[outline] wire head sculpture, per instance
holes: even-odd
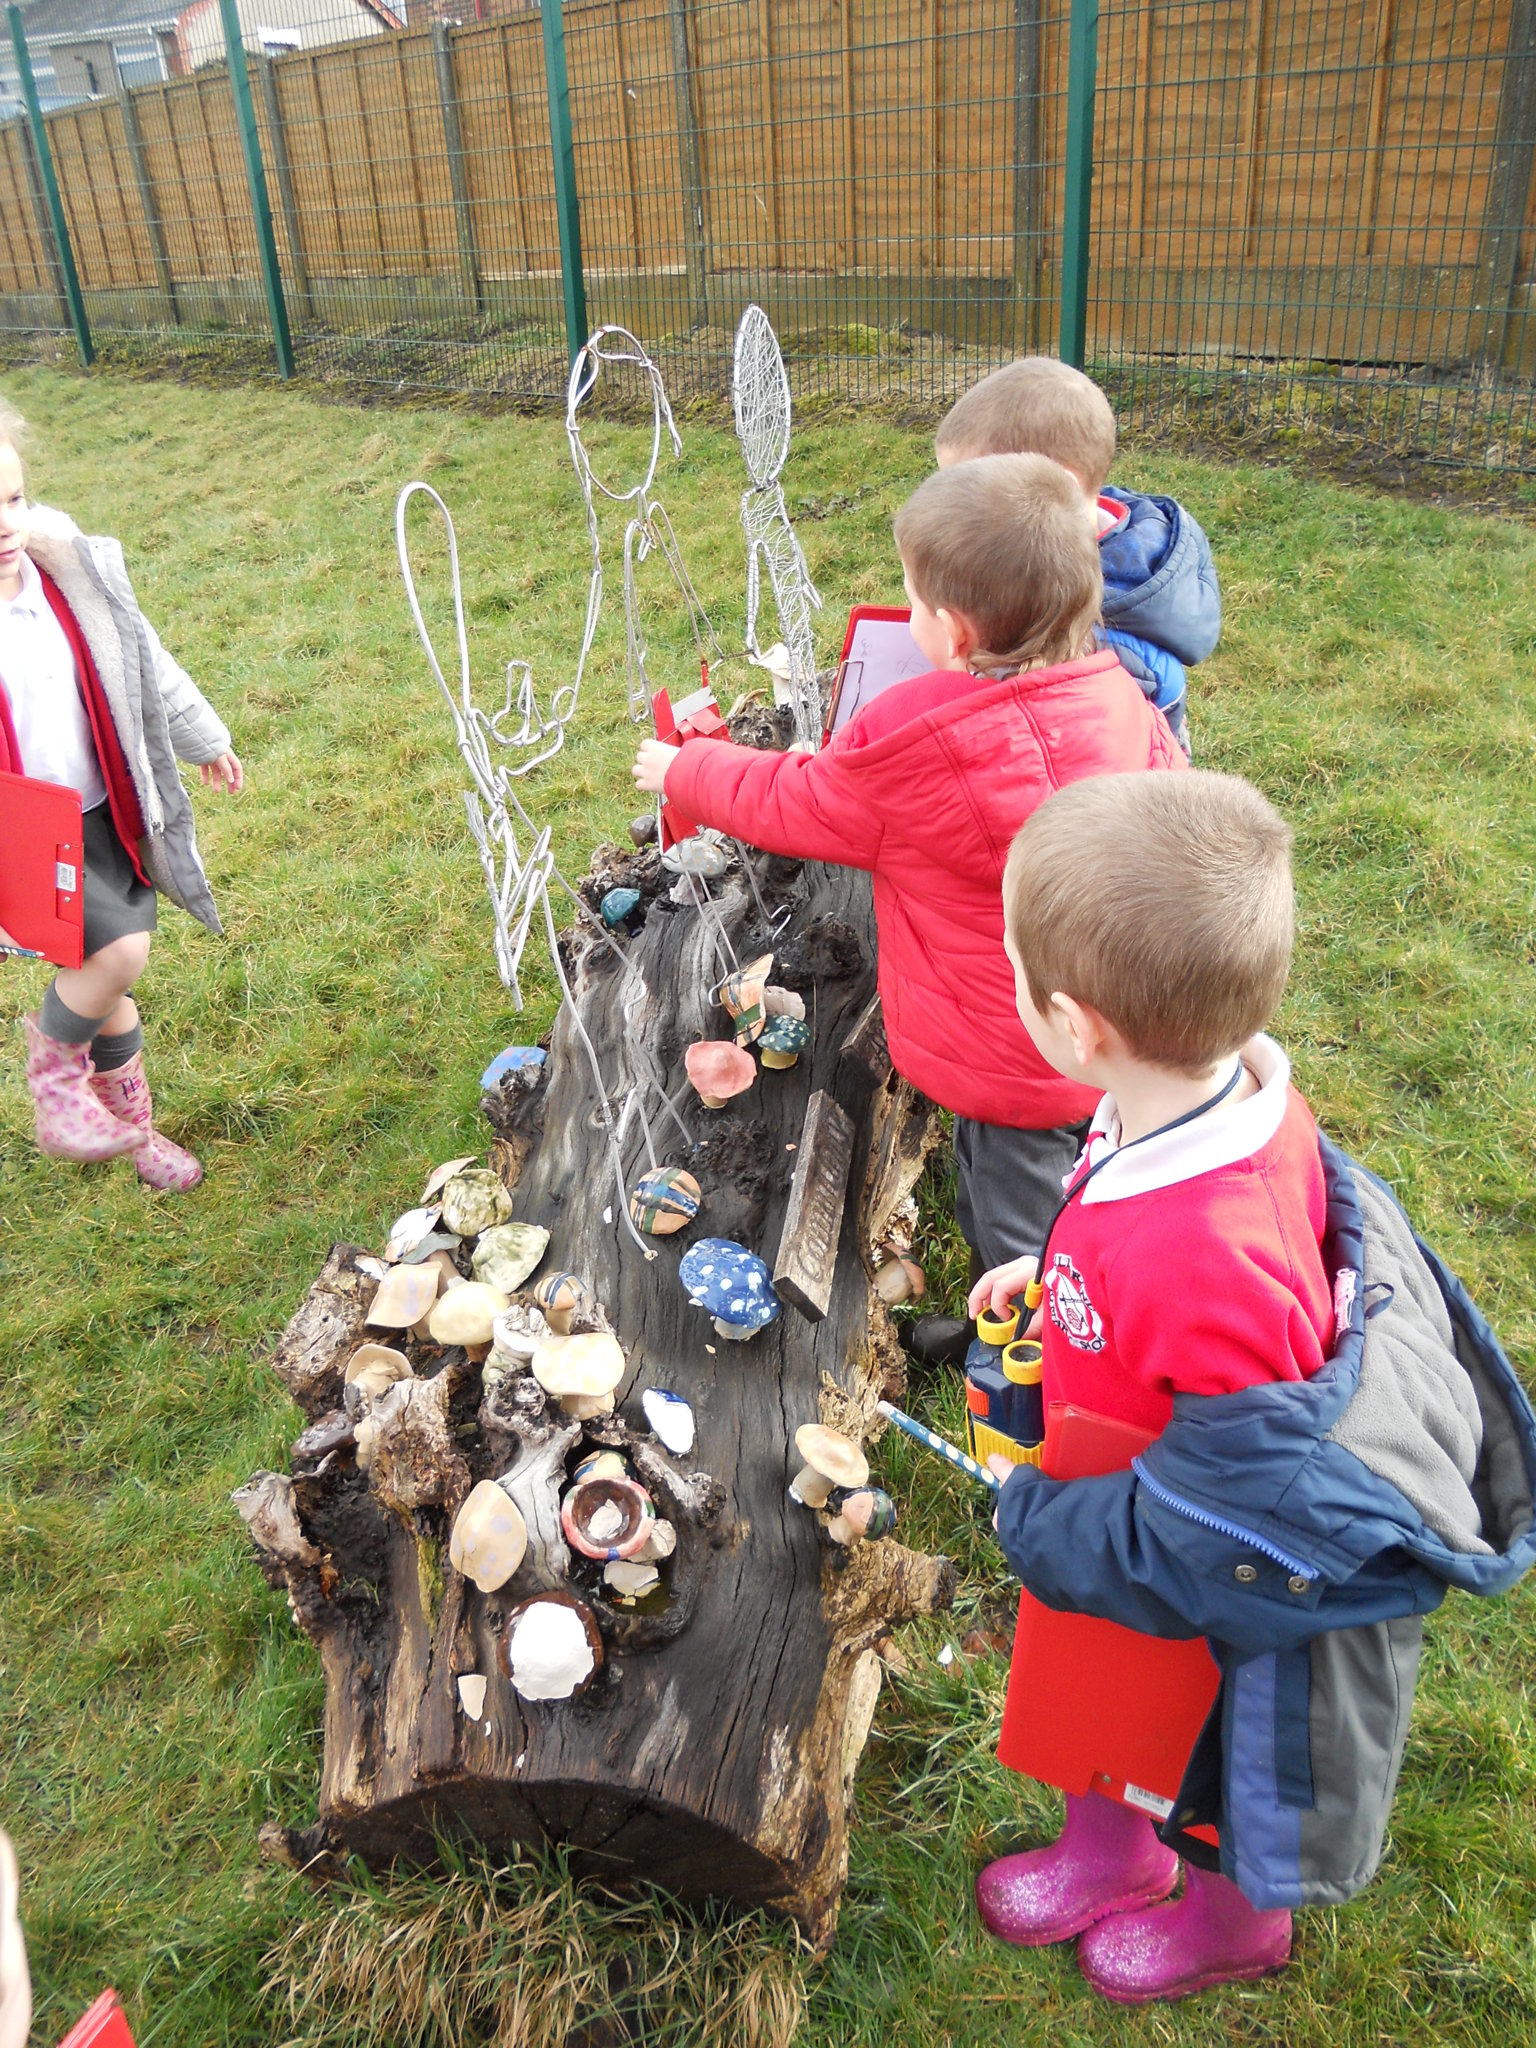
[[[573,362],[567,389],[566,432],[584,503],[592,556],[587,615],[572,693],[573,709],[601,613],[604,579],[598,497],[631,508],[623,540],[623,604],[626,632],[629,714],[634,723],[644,722],[651,714],[652,683],[648,672],[635,572],[654,549],[662,554],[686,608],[692,634],[701,659],[711,650],[717,660],[723,655],[686,568],[665,508],[651,495],[665,435],[675,456],[681,456],[681,442],[659,369],[635,335],[617,325],[596,329]],[[639,480],[623,490],[598,476],[582,437],[580,411],[605,375],[616,373],[646,391],[652,408],[650,457]]]

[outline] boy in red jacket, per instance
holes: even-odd
[[[1186,765],[1166,723],[1109,650],[1094,647],[1103,588],[1095,533],[1069,472],[1041,456],[995,456],[945,469],[924,482],[896,515],[895,534],[912,609],[911,628],[933,671],[882,692],[817,755],[770,752],[713,740],[641,744],[633,774],[641,790],[664,794],[688,817],[781,855],[849,864],[871,872],[879,941],[879,983],[888,1048],[897,1071],[955,1116],[959,1222],[980,1271],[1033,1249],[1056,1202],[1098,1092],[1056,1074],[1030,1043],[1013,1003],[1013,978],[1003,946],[1001,879],[1013,834],[1053,790],[1085,776]]]

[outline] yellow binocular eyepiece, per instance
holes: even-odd
[[[1007,1345],[1003,1351],[1001,1364],[1005,1378],[1013,1384],[1026,1385],[1039,1383],[1042,1377],[1042,1345],[1036,1340],[1020,1340]]]
[[[1011,1309],[1006,1316],[996,1316],[990,1310],[984,1309],[976,1317],[977,1336],[987,1345],[1002,1348],[1014,1339],[1018,1324],[1018,1309]]]

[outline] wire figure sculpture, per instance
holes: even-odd
[[[787,698],[794,716],[797,744],[812,751],[821,744],[824,716],[817,676],[811,615],[822,604],[787,512],[780,476],[790,447],[791,401],[784,361],[771,322],[761,307],[750,304],[736,333],[733,367],[733,409],[736,431],[752,485],[741,500],[741,519],[747,542],[746,645],[750,657],[773,670],[775,664],[759,647],[757,629],[762,564],[766,565],[788,667]]]
[[[724,655],[686,568],[666,509],[652,494],[665,432],[676,457],[683,449],[659,369],[637,338],[623,327],[609,325],[596,329],[573,362],[567,393],[566,431],[584,502],[592,555],[592,567],[584,632],[570,699],[573,710],[601,613],[604,587],[603,555],[597,504],[599,496],[631,508],[623,540],[623,591],[630,718],[637,724],[649,719],[654,691],[646,663],[647,650],[638,602],[636,572],[654,550],[662,554],[685,606],[700,660]],[[624,490],[597,475],[582,439],[579,411],[605,372],[631,372],[648,391],[652,408],[652,438],[648,462],[639,481]]]
[[[535,915],[541,912],[549,954],[575,1029],[590,1063],[616,1179],[618,1216],[647,1260],[656,1255],[629,1218],[623,1150],[631,1125],[637,1120],[648,1164],[658,1164],[646,1102],[654,1095],[691,1151],[693,1141],[634,1022],[650,990],[632,960],[556,868],[549,827],[537,827],[520,800],[514,784],[536,761],[498,759],[491,749],[504,752],[539,744],[524,710],[532,698],[528,663],[509,662],[502,710],[489,716],[475,704],[456,533],[446,502],[429,485],[416,480],[402,488],[396,507],[397,550],[410,609],[432,673],[452,714],[458,750],[472,781],[463,801],[493,911],[497,970],[519,1012],[524,1005],[518,972]],[[618,961],[621,972],[618,1000],[624,1023],[621,1038],[632,1068],[616,1112],[595,1049],[582,1022],[562,961],[550,890],[553,881]],[[457,690],[445,675],[423,614],[410,555],[407,520],[410,503],[420,493],[441,514],[446,538],[459,669]],[[563,743],[564,725],[576,706],[572,688],[560,719],[546,722],[558,735],[536,758],[545,759]],[[504,730],[516,699],[518,730]]]

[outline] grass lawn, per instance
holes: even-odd
[[[559,422],[345,409],[281,391],[206,391],[33,370],[3,380],[34,426],[33,494],[122,539],[146,610],[233,728],[251,783],[238,802],[197,795],[202,843],[228,930],[219,944],[169,908],[141,991],[163,1123],[204,1155],[209,1180],[190,1198],[148,1198],[125,1165],[80,1171],[33,1152],[17,1022],[45,975],[11,963],[0,977],[4,1431],[0,1443],[0,1817],[17,1839],[42,2041],[54,2041],[107,1981],[124,1994],[141,2048],[255,2044],[560,2043],[623,1983],[649,2016],[642,2035],[592,2028],[578,2040],[963,2048],[976,2044],[1516,2042],[1536,2034],[1536,1609],[1527,1590],[1495,1605],[1454,1598],[1429,1624],[1418,1711],[1383,1875],[1355,1907],[1300,1918],[1296,1962],[1284,1980],[1141,2015],[1098,2003],[1065,1953],[1011,1954],[980,1934],[967,1893],[976,1864],[1049,1828],[1052,1802],[993,1761],[1006,1669],[996,1656],[936,1660],[1009,1591],[978,1498],[898,1441],[879,1455],[913,1541],[961,1560],[957,1612],[908,1631],[861,1770],[848,1893],[834,1953],[811,1964],[782,1928],[600,1900],[535,1864],[317,1893],[256,1859],[258,1824],[314,1815],[322,1687],[317,1655],[261,1580],[227,1494],[258,1465],[283,1467],[296,1413],[263,1359],[336,1237],[378,1243],[433,1161],[481,1145],[476,1078],[490,1053],[549,1024],[552,979],[530,947],[523,1020],[497,984],[448,723],[415,643],[393,561],[392,502],[402,480],[427,477],[456,511],[481,685],[509,655],[532,659],[542,694],[569,675],[586,595],[585,530]],[[1184,497],[1212,535],[1227,597],[1223,647],[1194,680],[1191,720],[1200,761],[1253,776],[1297,824],[1302,935],[1279,1030],[1322,1123],[1394,1183],[1526,1366],[1536,1359],[1536,1103],[1530,1042],[1536,939],[1536,536],[1528,527],[1128,448],[1119,479]],[[881,423],[814,421],[795,440],[787,491],[833,630],[847,601],[898,596],[888,520],[929,459],[921,438]],[[631,816],[621,634],[609,618],[570,746],[529,785],[568,872]],[[728,434],[698,426],[659,482],[699,589],[728,647],[741,639],[740,463]],[[940,1177],[929,1187],[930,1271],[956,1276]],[[685,678],[687,645],[658,603],[652,650]],[[962,1404],[953,1381],[921,1398],[955,1432]],[[606,452],[633,460],[634,431],[609,430]]]

